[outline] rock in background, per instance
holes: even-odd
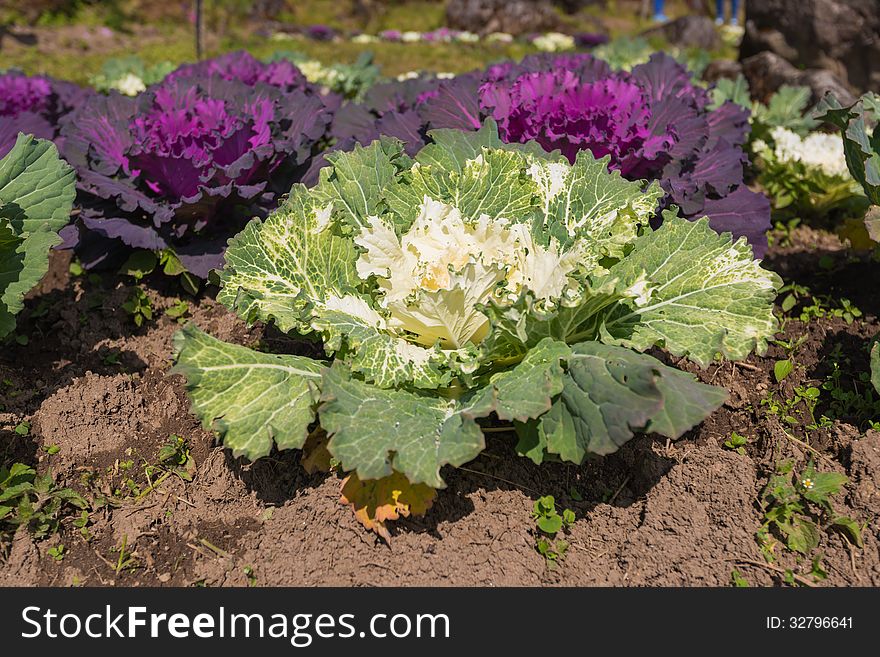
[[[452,28],[482,34],[497,32],[504,32],[515,35],[551,30],[557,28],[558,20],[549,0],[449,0],[446,9],[447,25]]]
[[[684,48],[701,48],[710,51],[718,49],[721,45],[721,40],[712,19],[701,15],[688,15],[649,29],[643,32],[641,36],[648,38],[655,36],[659,36],[672,45]]]
[[[875,0],[753,0],[746,4],[746,30],[740,49],[740,59],[751,87],[758,97],[774,90],[782,84],[805,84],[811,87],[816,98],[830,90],[849,99],[863,91],[880,89],[880,2]]]

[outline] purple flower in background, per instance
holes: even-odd
[[[336,36],[336,31],[332,28],[326,25],[316,24],[317,25],[312,25],[306,28],[306,35],[311,39],[318,41],[332,41]]]
[[[401,41],[402,37],[402,32],[398,30],[385,30],[380,32],[378,36],[382,39],[389,41],[396,42]]]
[[[748,111],[730,102],[710,111],[708,92],[693,83],[686,68],[662,53],[629,72],[614,72],[606,63],[587,54],[533,55],[519,63],[505,62],[449,80],[424,85],[408,98],[397,88],[396,103],[384,106],[362,104],[342,107],[333,131],[341,144],[350,139],[365,144],[383,134],[403,139],[409,152],[417,152],[433,128],[478,129],[489,116],[497,122],[501,139],[510,142],[538,141],[546,150],[559,150],[573,163],[578,151],[588,149],[597,157],[610,156],[609,166],[628,178],[657,180],[668,194],[664,203],[678,205],[685,216],[696,218],[708,215],[713,229],[747,236],[759,256],[766,250],[765,232],[769,226],[769,203],[765,196],[753,192],[744,185],[743,167],[747,160],[742,148],[749,131]]]
[[[422,34],[422,39],[429,42],[451,42],[460,32],[456,30],[452,30],[449,28],[444,26],[436,29],[430,32],[426,32]]]
[[[599,46],[609,42],[609,35],[602,33],[584,32],[580,32],[573,35],[577,47],[587,49]]]
[[[307,168],[329,126],[333,114],[325,101],[308,86],[301,89],[270,83],[279,68],[261,65],[274,73],[253,75],[250,67],[241,68],[243,79],[227,79],[222,74],[185,76],[178,71],[133,99],[114,93],[95,97],[68,117],[63,129],[63,155],[77,169],[80,212],[78,222],[64,231],[65,247],[75,247],[86,267],[118,262],[128,249],[172,250],[188,271],[202,278],[221,265],[227,239],[239,231],[246,219],[271,209],[280,193],[286,192]],[[229,71],[224,62],[205,62],[195,66]]]
[[[46,139],[57,139],[60,120],[91,93],[71,83],[59,81],[45,76],[26,76],[15,71],[0,74],[0,157],[6,155],[14,144],[18,133],[22,132]]]

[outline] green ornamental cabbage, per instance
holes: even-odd
[[[36,285],[48,269],[49,250],[61,242],[57,232],[68,223],[75,192],[75,178],[73,169],[58,157],[57,149],[51,142],[20,133],[12,150],[0,160],[0,339],[15,329],[15,316],[22,308],[25,294]]]
[[[273,449],[302,448],[316,419],[330,438],[326,448],[343,469],[363,481],[404,474],[411,484],[443,488],[442,466],[462,466],[484,450],[483,425],[496,420],[517,430],[519,452],[538,463],[548,457],[579,463],[589,454],[610,454],[640,430],[677,438],[721,405],[727,394],[642,352],[656,345],[705,366],[719,354],[735,360],[764,349],[778,326],[771,307],[781,280],[754,260],[747,241],[713,233],[705,219],[689,222],[667,209],[662,227],[653,231],[648,224],[663,193],[659,185],[628,181],[583,150],[573,165],[557,152],[548,154],[535,144],[503,144],[489,120],[479,132],[433,131],[433,141],[411,160],[400,142],[386,138],[348,153],[334,153],[314,189],[296,185],[283,205],[264,221],[255,220],[229,244],[219,300],[249,321],[274,321],[282,331],[321,337],[328,360],[263,353],[220,341],[190,326],[176,336],[177,370],[186,376],[194,410],[236,454],[257,459]]]

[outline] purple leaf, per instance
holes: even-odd
[[[107,218],[95,218],[84,216],[81,221],[85,227],[103,237],[111,239],[118,239],[128,246],[137,249],[143,249],[160,250],[166,248],[167,244],[152,227],[144,226],[135,224],[126,218],[119,217]]]
[[[762,258],[767,250],[766,232],[770,227],[770,201],[763,195],[742,186],[723,198],[706,200],[704,214],[709,217],[710,226],[717,232],[731,232],[735,236],[745,236],[753,248],[756,257]]]

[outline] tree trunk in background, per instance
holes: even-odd
[[[197,60],[202,60],[204,50],[203,43],[203,0],[195,0],[195,42],[196,56]]]

